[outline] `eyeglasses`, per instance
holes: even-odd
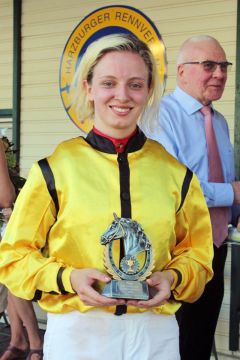
[[[198,61],[186,62],[181,65],[190,64],[199,64],[203,66],[204,71],[212,73],[216,70],[217,66],[219,66],[222,72],[225,73],[231,68],[232,65],[233,64],[227,61],[223,62],[218,62],[207,60],[203,61]]]

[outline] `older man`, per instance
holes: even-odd
[[[227,236],[227,228],[232,216],[233,204],[240,204],[240,181],[235,181],[233,148],[230,143],[227,123],[223,116],[213,108],[212,102],[221,98],[225,85],[229,68],[232,64],[227,61],[224,50],[216,39],[206,35],[192,37],[184,42],[179,51],[177,62],[177,87],[174,92],[164,97],[161,103],[159,122],[160,127],[156,127],[150,133],[146,131],[150,137],[160,142],[173,156],[177,158],[197,174],[208,205],[212,223],[214,247],[214,258],[213,263],[214,277],[207,285],[203,294],[198,301],[192,304],[184,303],[179,314],[181,360],[209,360],[216,326],[224,293],[224,281],[223,277],[224,267],[227,251],[227,246],[223,244]]]

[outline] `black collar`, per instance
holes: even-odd
[[[108,139],[102,136],[97,134],[93,131],[91,130],[85,139],[85,141],[91,145],[95,149],[103,152],[112,154],[116,154],[116,151],[114,145],[111,140]],[[138,128],[136,134],[133,135],[130,139],[126,146],[125,151],[125,153],[129,153],[134,152],[142,148],[146,140],[146,137],[142,131]]]

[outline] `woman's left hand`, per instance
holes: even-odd
[[[154,294],[152,298],[148,300],[145,301],[141,300],[129,300],[126,305],[131,305],[133,306],[145,308],[149,308],[165,304],[168,299],[170,298],[171,294],[171,286],[174,280],[174,278],[171,272],[169,271],[162,271],[164,272],[156,271],[158,272],[154,272],[148,280],[146,280],[149,286],[150,294],[151,292]]]

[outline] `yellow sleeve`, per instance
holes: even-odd
[[[32,167],[27,180],[19,195],[2,241],[0,245],[0,282],[5,284],[14,295],[27,299],[33,299],[37,290],[45,292],[52,292],[61,293],[57,283],[57,276],[59,269],[64,265],[56,261],[58,260],[53,257],[44,257],[41,250],[47,245],[47,237],[52,225],[54,224],[56,215],[55,206],[49,193],[39,165],[36,163]],[[65,280],[66,286],[70,290],[69,280]],[[68,268],[65,274],[69,275],[71,269]]]
[[[206,283],[212,278],[213,274],[212,268],[213,250],[212,231],[209,213],[197,176],[193,175],[188,192],[182,207],[176,216],[176,225],[175,227],[177,243],[172,254],[172,259],[164,269],[176,269],[173,293],[175,299],[188,302],[194,302],[200,297],[204,290]],[[177,279],[176,273],[182,275]]]

